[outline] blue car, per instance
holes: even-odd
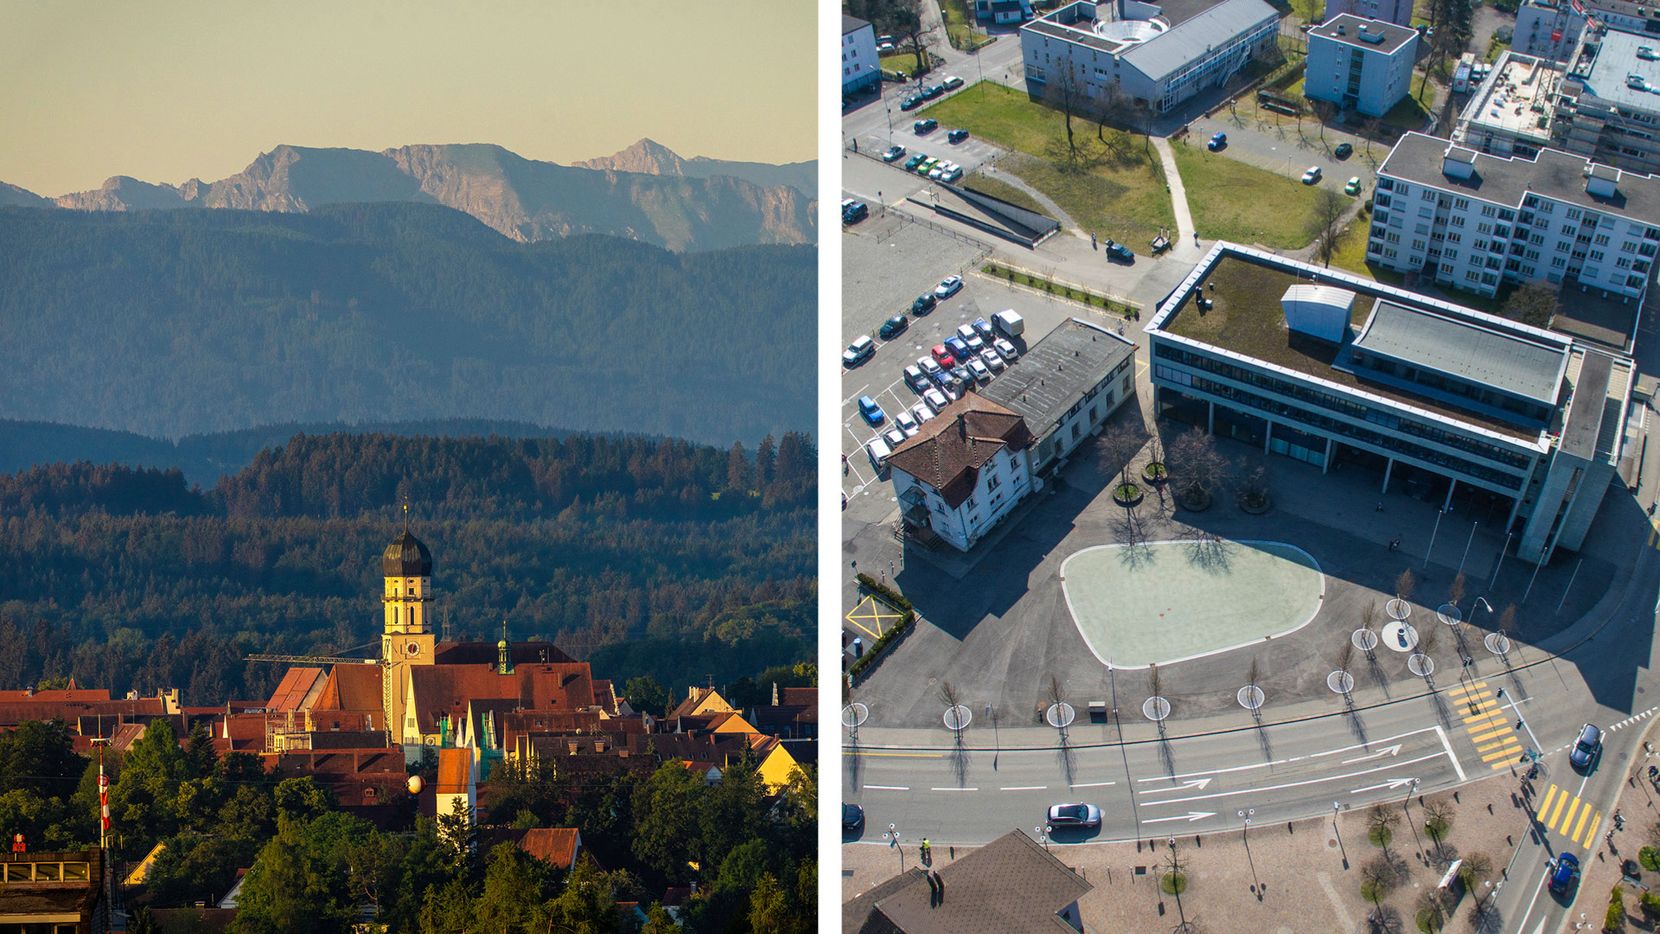
[[[1209,150],[1214,151],[1219,151],[1227,145],[1227,136],[1225,132],[1215,132],[1207,145]]]
[[[964,362],[969,359],[971,353],[966,342],[962,338],[953,336],[944,342],[958,362]]]
[[[1552,893],[1564,897],[1571,897],[1580,876],[1580,862],[1572,853],[1563,852],[1555,859],[1549,880],[1549,887]]]
[[[886,416],[881,407],[870,397],[865,395],[859,397],[858,404],[861,414],[871,426],[881,425],[885,420]]]

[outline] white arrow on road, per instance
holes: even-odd
[[[1397,744],[1380,749],[1368,755],[1342,760],[1341,764],[1345,765],[1369,760],[1386,756],[1395,756],[1399,754],[1402,748],[1402,744]]]
[[[1393,780],[1383,783],[1352,790],[1349,793],[1356,794],[1373,790],[1384,789],[1395,790],[1415,782],[1414,778],[1408,777]]]
[[[1215,812],[1205,812],[1193,811],[1183,815],[1179,815],[1168,817],[1156,818],[1144,820],[1140,823],[1147,824],[1172,821],[1179,821],[1192,822],[1210,817],[1215,816]]]
[[[1212,780],[1211,776],[1183,781],[1181,785],[1162,788],[1143,789],[1139,792],[1144,796],[1160,792],[1171,791],[1205,790]]]

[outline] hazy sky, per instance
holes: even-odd
[[[816,157],[816,4],[810,0],[614,0],[452,3],[420,2],[93,2],[0,0],[0,180],[49,196],[95,187],[115,173],[169,183],[229,176],[278,144],[380,149],[415,143],[491,142],[530,158],[564,162],[609,154],[647,135],[683,155],[770,162],[804,161]]]

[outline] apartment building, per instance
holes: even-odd
[[[1352,110],[1367,116],[1381,117],[1410,92],[1411,80],[1418,49],[1418,32],[1413,29],[1345,13],[1309,31],[1304,93],[1308,98],[1327,101],[1344,110]]]
[[[1589,20],[1603,28],[1611,28],[1639,34],[1660,35],[1660,4],[1630,0],[1527,0],[1518,8],[1511,46],[1512,51],[1556,61],[1565,60],[1577,45]]]
[[[1410,0],[1327,0],[1324,9],[1322,22],[1329,22],[1342,15],[1347,14],[1410,28],[1414,5]]]
[[[1548,148],[1532,159],[1489,155],[1431,136],[1409,132],[1397,144],[1379,169],[1367,251],[1368,259],[1396,272],[1425,274],[1438,283],[1482,295],[1494,295],[1502,283],[1543,280],[1641,303],[1652,277],[1660,235],[1660,181]]]
[[[1547,59],[1505,51],[1497,59],[1488,76],[1475,91],[1460,114],[1452,135],[1453,142],[1483,153],[1532,159],[1551,144],[1550,126],[1555,110],[1555,99],[1563,71]]]
[[[1612,166],[1650,174],[1660,172],[1660,35],[1648,35],[1613,29],[1586,29],[1572,52],[1561,80],[1551,127],[1552,147],[1581,155]]]
[[[840,51],[842,78],[842,93],[844,97],[861,93],[880,84],[881,72],[873,24],[858,18],[844,14]]]

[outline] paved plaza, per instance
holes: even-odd
[[[1293,632],[1315,619],[1324,598],[1325,579],[1315,559],[1300,548],[1279,542],[1193,539],[1132,545],[1099,545],[1074,552],[1060,567],[1068,609],[1091,652],[1103,663],[1118,669],[1133,669],[1182,661],[1245,646]]]

